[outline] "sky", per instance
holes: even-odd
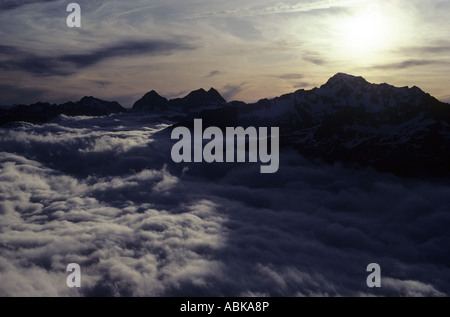
[[[81,8],[81,28],[69,28],[65,22],[69,13],[65,8],[73,1],[51,0],[0,0],[0,105],[27,104],[42,101],[58,103],[90,96],[119,102],[127,108],[147,92],[153,90],[170,99],[183,96],[196,89],[215,87],[227,101],[238,100],[253,102],[263,98],[270,98],[301,89],[310,89],[324,84],[330,77],[339,72],[360,76],[373,83],[387,83],[397,86],[417,86],[442,101],[450,102],[450,0],[363,0],[275,1],[269,0],[227,1],[195,0],[77,1]]]

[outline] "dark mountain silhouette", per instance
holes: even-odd
[[[184,114],[187,114],[191,112],[198,112],[203,109],[214,108],[225,106],[227,104],[224,98],[212,87],[208,92],[203,89],[193,91],[184,97],[171,100],[166,99],[153,90],[145,95],[133,105],[132,112],[139,112],[143,111],[152,112],[180,112]]]
[[[405,176],[416,175],[446,175],[450,173],[450,105],[439,101],[417,87],[396,87],[386,84],[371,84],[361,77],[338,73],[319,88],[308,90],[301,90],[272,99],[264,99],[252,104],[237,101],[226,102],[214,87],[207,91],[201,89],[191,92],[186,97],[169,100],[161,96],[153,89],[134,104],[131,113],[141,114],[148,113],[176,120],[176,125],[193,126],[193,118],[203,118],[203,127],[216,126],[223,128],[231,126],[255,126],[280,127],[280,146],[295,148],[298,152],[307,157],[331,163],[338,162],[352,165],[371,166],[379,170]],[[70,102],[60,105],[52,105],[48,103],[40,103],[0,110],[0,124],[13,121],[46,122],[61,114],[72,116],[83,115],[100,116],[127,111],[116,102],[108,102],[90,97],[85,97],[77,102]]]
[[[159,112],[167,110],[169,106],[169,101],[165,98],[160,96],[156,91],[152,90],[143,96],[142,98],[135,102],[132,108],[132,111],[137,112],[145,111],[154,112]]]
[[[40,102],[30,105],[22,105],[16,106],[10,109],[0,109],[0,125],[10,122],[18,121],[22,121],[34,123],[42,123],[47,122],[62,114],[69,116],[102,116],[124,112],[128,111],[119,104],[120,103],[100,100],[93,97],[83,97],[80,101],[74,102],[69,102],[59,105]]]

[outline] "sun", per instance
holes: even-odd
[[[345,54],[349,55],[349,56],[369,54],[386,49],[390,43],[390,36],[389,32],[390,26],[390,22],[386,16],[383,13],[378,5],[372,4],[359,11],[356,12],[347,18],[342,22],[340,27],[341,43]]]

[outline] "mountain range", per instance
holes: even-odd
[[[361,77],[338,73],[320,87],[309,90],[302,89],[271,99],[265,99],[249,104],[238,101],[227,102],[213,87],[209,90],[200,89],[192,92],[183,98],[168,100],[153,90],[134,103],[131,110],[126,109],[116,102],[109,102],[90,97],[84,97],[79,101],[56,105],[42,102],[27,106],[22,105],[7,109],[0,109],[0,125],[14,121],[26,121],[36,123],[47,122],[62,114],[70,116],[86,115],[91,116],[103,116],[115,113],[128,113],[138,115],[146,113],[176,118],[174,125],[192,126],[193,118],[202,118],[204,126],[232,127],[241,126],[272,126],[280,127],[280,146],[293,148],[306,157],[316,160],[332,163],[338,162],[355,166],[370,166],[378,170],[392,173],[403,176],[430,175],[442,176],[450,173],[450,105],[439,101],[417,87],[397,87],[387,84],[371,84]]]
[[[227,105],[226,100],[220,95],[218,91],[213,88],[211,88],[208,92],[203,89],[193,91],[183,98],[179,98],[168,100],[160,95],[154,90],[144,95],[142,98],[135,102],[132,108],[132,112],[151,111],[149,112],[165,113],[169,111],[177,112],[181,112],[184,114],[189,114],[189,113],[204,109],[219,108]]]
[[[10,122],[21,121],[36,123],[44,123],[53,119],[62,114],[69,116],[105,116],[110,114],[127,112],[127,110],[118,103],[101,100],[93,97],[83,97],[82,99],[76,102],[68,102],[58,105],[45,102],[40,102],[30,105],[19,105],[8,108],[0,108],[0,126]]]

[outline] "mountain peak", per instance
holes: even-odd
[[[193,109],[206,108],[216,105],[222,105],[226,103],[225,99],[224,99],[215,88],[211,88],[207,91],[201,87],[200,89],[192,91],[189,94],[182,98],[178,98],[171,100],[166,99],[153,90],[144,95],[140,100],[136,101],[133,107],[133,111],[139,111],[143,110],[148,111],[164,111],[168,110],[188,112]]]
[[[95,98],[91,96],[85,96],[82,98],[77,102],[75,102],[76,104],[87,107],[94,107],[105,102],[99,99]]]
[[[85,96],[79,100],[76,104],[92,107],[102,107],[109,106],[117,103],[113,102],[105,101],[94,97],[92,96]]]
[[[163,97],[156,92],[155,90],[151,90],[151,91],[145,94],[142,98],[142,99],[153,102],[157,102],[161,103],[162,102],[164,103],[168,101],[165,97]]]
[[[327,81],[328,82],[321,87],[329,87],[342,86],[344,85],[348,87],[348,86],[355,87],[365,85],[369,83],[363,78],[364,77],[351,75],[344,73],[337,73]]]
[[[341,72],[336,73],[334,76],[330,77],[332,78],[344,79],[359,78],[363,78],[360,76],[356,76],[349,74]]]
[[[144,96],[150,96],[148,97],[156,96],[160,96],[155,90],[151,90],[151,91],[145,94]]]
[[[158,110],[160,111],[166,109],[168,104],[168,100],[164,97],[160,96],[155,90],[151,90],[151,91],[147,93],[140,99],[134,103],[133,108],[132,106],[133,111],[150,110]]]
[[[83,115],[87,115],[98,116],[107,115],[113,113],[118,113],[126,111],[120,104],[114,101],[107,101],[103,100],[90,96],[86,96],[82,98],[81,97],[80,101],[73,103],[70,102],[60,105],[61,109],[65,109],[60,112],[72,116]]]
[[[201,88],[200,89],[192,91],[186,96],[183,98],[187,98],[191,96],[194,97],[201,96],[205,96],[207,93],[205,89]]]
[[[83,103],[86,102],[92,101],[95,100],[99,100],[91,96],[83,96],[85,97],[81,98],[79,102]]]
[[[222,102],[226,102],[226,101],[215,88],[211,87],[208,91],[207,93],[210,98],[217,101]]]
[[[185,97],[182,99],[188,102],[199,103],[199,104],[218,103],[226,103],[225,99],[223,98],[217,90],[211,87],[208,91],[202,88],[199,89],[191,92]]]
[[[208,94],[219,94],[219,93],[215,88],[211,87],[208,91]]]

